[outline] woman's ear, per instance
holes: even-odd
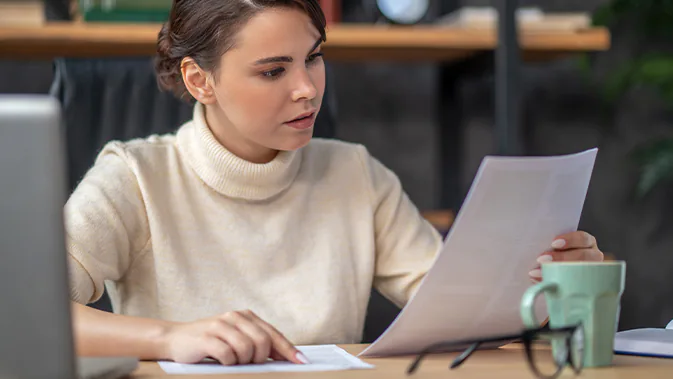
[[[205,71],[190,57],[185,57],[181,63],[181,71],[184,84],[189,93],[198,101],[204,104],[211,104],[216,101],[211,84],[210,75]]]

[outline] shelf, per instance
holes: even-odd
[[[336,24],[328,29],[328,39],[323,48],[327,59],[335,61],[369,61],[378,60],[419,62],[424,61],[436,62],[461,59],[479,52],[493,50],[497,43],[497,36],[493,30],[439,26],[381,26],[350,24]],[[52,22],[40,26],[24,27],[0,26],[0,59],[51,59],[55,57],[95,57],[150,56],[155,53],[157,35],[160,29],[160,24],[139,24]],[[520,31],[520,42],[525,60],[553,59],[570,53],[607,50],[610,45],[609,32],[601,27],[582,30],[558,31],[526,30]]]

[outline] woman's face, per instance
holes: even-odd
[[[207,110],[209,125],[219,142],[239,156],[251,155],[251,160],[255,160],[256,150],[260,153],[281,150],[294,150],[306,145],[312,137],[315,118],[320,108],[325,88],[325,69],[320,50],[320,35],[308,15],[300,10],[279,8],[259,12],[239,31],[233,47],[222,56],[219,68],[216,72],[217,79],[212,85],[214,101]],[[212,109],[216,115],[208,115]]]

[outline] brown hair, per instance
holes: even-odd
[[[317,0],[174,0],[168,20],[159,32],[155,62],[155,70],[159,87],[172,92],[181,99],[189,94],[182,79],[181,62],[186,57],[191,57],[205,71],[215,72],[221,56],[233,46],[235,35],[254,15],[265,9],[284,7],[301,9],[309,16],[320,34],[322,41],[326,41],[326,22],[324,14]]]

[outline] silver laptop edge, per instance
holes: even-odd
[[[31,378],[71,379],[83,374],[89,377],[104,377],[102,372],[114,373],[119,377],[137,365],[137,361],[132,361],[133,367],[129,367],[129,360],[114,360],[92,361],[96,367],[85,367],[78,370],[76,362],[86,361],[75,357],[69,295],[68,275],[63,222],[63,207],[67,198],[67,181],[65,131],[62,124],[60,105],[55,99],[45,95],[0,95],[0,378]]]

